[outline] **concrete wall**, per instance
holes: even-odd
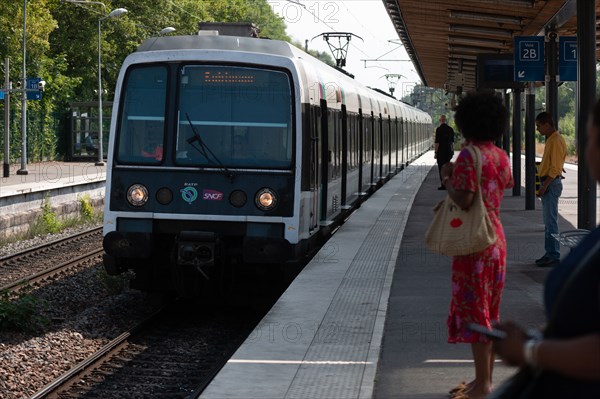
[[[61,218],[74,217],[79,215],[81,205],[79,199],[86,195],[89,195],[92,205],[97,212],[101,212],[104,204],[104,189],[105,183],[102,181],[85,184],[57,188],[41,191],[29,192],[17,195],[12,195],[4,197],[0,197],[0,237],[8,237],[26,232],[31,224],[35,222],[42,214],[42,207],[44,199],[48,197],[53,211]]]

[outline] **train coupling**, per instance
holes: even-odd
[[[176,263],[181,266],[193,266],[206,277],[207,277],[202,268],[208,266],[213,266],[215,262],[216,252],[219,242],[217,235],[211,232],[193,231],[181,231],[177,237],[175,242],[176,250]]]

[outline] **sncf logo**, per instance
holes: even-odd
[[[202,193],[202,199],[205,200],[210,200],[219,201],[223,200],[223,193],[215,190],[208,189],[204,189]]]

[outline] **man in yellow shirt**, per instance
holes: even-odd
[[[563,187],[561,182],[564,163],[566,156],[566,145],[564,139],[555,128],[552,116],[548,112],[543,112],[537,115],[535,122],[538,131],[547,138],[539,171],[541,182],[539,193],[542,201],[543,219],[545,226],[545,255],[535,261],[536,265],[542,267],[553,266],[559,263],[560,257],[560,244],[551,234],[558,234],[558,200],[562,192]]]

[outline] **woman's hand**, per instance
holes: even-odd
[[[527,341],[528,337],[525,331],[514,322],[509,321],[496,324],[494,327],[501,330],[505,331],[507,334],[506,338],[499,340],[495,340],[493,343],[493,350],[503,359],[506,364],[513,366],[521,366],[525,364],[524,349],[525,342]]]
[[[451,177],[453,172],[453,166],[454,166],[452,162],[449,162],[442,165],[441,172],[440,171],[442,179]]]

